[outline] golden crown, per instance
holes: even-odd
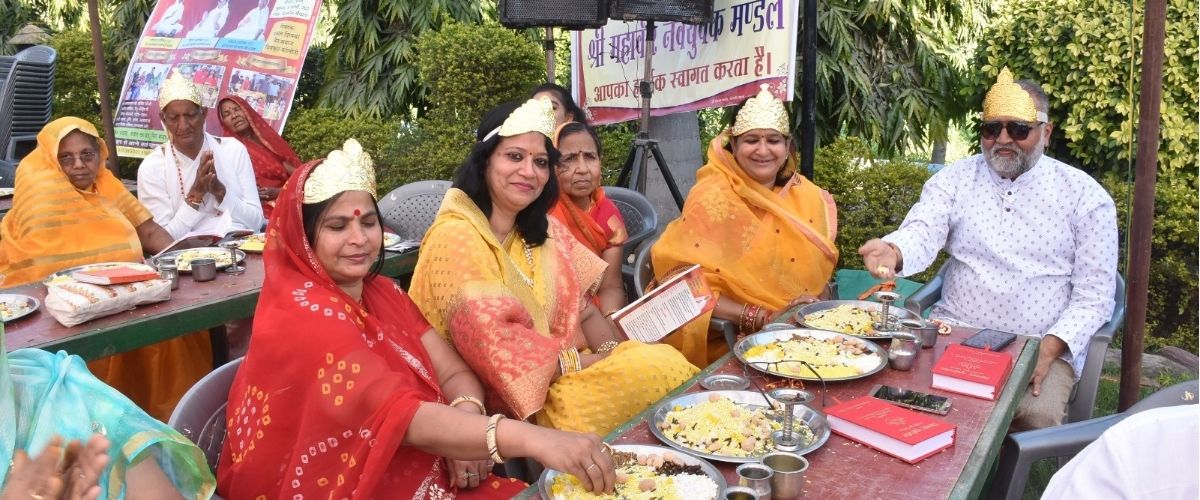
[[[1037,110],[1036,104],[1032,96],[1019,84],[1014,82],[1014,77],[1008,68],[1004,67],[1000,72],[996,82],[986,94],[983,106],[983,121],[989,121],[1001,117],[1015,118],[1028,122],[1048,122],[1046,113]]]
[[[732,129],[731,136],[737,136],[754,129],[769,129],[774,130],[786,136],[790,136],[790,130],[786,106],[768,90],[768,85],[762,84],[759,93],[747,100],[736,116]]]
[[[556,127],[556,121],[553,109],[553,103],[545,96],[535,99],[530,99],[511,113],[500,126],[488,133],[480,142],[486,141],[497,135],[504,137],[510,137],[530,132],[538,132],[549,138],[553,137]]]
[[[377,199],[374,167],[370,155],[364,151],[356,139],[347,139],[341,149],[330,152],[326,159],[313,169],[305,182],[303,204],[313,204],[323,202],[342,192],[351,191],[364,191],[370,193],[373,198]]]
[[[199,88],[189,79],[185,77],[179,72],[175,71],[165,80],[160,89],[158,97],[159,109],[163,109],[171,102],[178,100],[184,100],[194,103],[198,106],[203,107],[201,95]]]

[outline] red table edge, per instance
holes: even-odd
[[[989,441],[979,439],[963,467],[963,472],[969,468],[978,471],[969,478],[961,472],[948,498],[954,499],[979,498],[990,471],[991,465],[999,458],[999,450],[1020,398],[1024,393],[1036,364],[1040,339],[1036,337],[1026,337],[1026,342],[1000,395],[995,406],[1007,409],[1001,412],[992,412],[981,431],[981,437],[993,432],[993,438]],[[659,400],[664,401],[683,393],[727,362],[735,355],[731,351],[717,360]],[[660,402],[655,403],[603,437],[604,442],[610,443],[652,415]],[[538,498],[539,490],[536,481],[515,498],[525,499]]]

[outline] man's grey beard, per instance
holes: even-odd
[[[1039,142],[1031,153],[1027,154],[1015,144],[1005,145],[995,144],[989,149],[984,149],[984,157],[989,166],[999,175],[1005,178],[1014,179],[1032,168],[1043,154],[1043,145]],[[996,154],[1003,150],[1013,151],[1014,155],[1010,157],[1003,157]]]

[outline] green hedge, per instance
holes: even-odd
[[[309,109],[293,109],[284,132],[284,137],[303,161],[325,158],[330,151],[340,149],[345,140],[351,138],[357,139],[374,160],[377,172],[377,176],[393,167],[397,161],[396,138],[400,128],[399,123],[367,118],[352,118],[343,112],[330,108],[311,108]]]
[[[1042,2],[1008,2],[981,40],[976,57],[976,67],[980,68],[974,90],[974,102],[980,102],[1001,68],[1007,65],[1017,77],[1041,82],[1050,98],[1050,118],[1056,125],[1055,140],[1048,153],[1093,173],[1121,169],[1136,149],[1132,132],[1139,112],[1137,96],[1140,92],[1143,11],[1139,1],[1131,14],[1130,3],[1123,0],[1059,0]],[[1159,161],[1163,176],[1196,175],[1198,132],[1196,124],[1200,95],[1196,80],[1200,65],[1197,58],[1200,47],[1195,0],[1168,0],[1164,56]]]
[[[419,118],[398,135],[399,156],[395,165],[381,170],[380,185],[381,192],[412,181],[428,179],[450,179],[454,171],[467,156],[474,141],[475,128],[484,113],[499,103],[523,98],[544,78],[545,64],[540,47],[517,33],[497,25],[474,25],[450,23],[438,31],[428,31],[422,34],[417,42],[419,79],[430,89],[429,100],[431,107],[427,115]]]
[[[867,143],[857,138],[850,137],[840,139],[816,152],[814,160],[815,183],[829,192],[835,199],[838,209],[838,232],[836,243],[841,255],[838,269],[864,269],[863,262],[856,250],[869,239],[881,237],[898,228],[909,210],[919,199],[923,183],[931,176],[924,165],[905,161],[875,160]],[[940,263],[940,259],[926,271],[911,278],[916,281],[924,282],[935,273]]]
[[[1150,285],[1146,322],[1146,347],[1154,349],[1170,345],[1195,353],[1200,339],[1197,332],[1198,314],[1198,291],[1197,262],[1200,257],[1197,244],[1198,226],[1197,184],[1194,178],[1162,178],[1156,185],[1155,214],[1151,252]],[[1131,208],[1129,202],[1133,185],[1119,176],[1110,174],[1104,177],[1101,182],[1112,195],[1117,205],[1119,227],[1122,234],[1127,231]],[[1127,261],[1127,249],[1122,248],[1122,263]]]

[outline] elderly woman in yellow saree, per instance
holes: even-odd
[[[437,332],[448,338],[485,386],[488,405],[516,419],[534,418],[538,424],[564,430],[594,432],[602,435],[643,410],[698,371],[670,346],[623,341],[619,332],[586,296],[598,286],[606,264],[572,237],[569,231],[546,214],[559,195],[554,169],[560,155],[549,141],[555,126],[550,102],[541,99],[498,106],[483,118],[472,153],[460,169],[431,228],[426,233],[412,283],[411,296]]]
[[[141,262],[144,249],[155,253],[173,242],[171,236],[153,220],[151,215],[111,172],[103,166],[109,153],[93,125],[79,118],[66,117],[52,121],[38,133],[38,147],[24,158],[18,166],[12,208],[0,222],[0,287],[9,288],[41,280],[53,272],[80,265],[114,261]],[[131,352],[90,362],[88,367],[97,377],[118,389],[158,419],[165,420],[182,394],[211,368],[211,350],[206,333],[202,332],[145,347]]]
[[[742,105],[731,127],[711,141],[708,151],[708,163],[697,172],[697,182],[690,192],[680,217],[668,225],[652,249],[652,266],[659,281],[683,268],[699,264],[719,301],[714,311],[682,327],[663,340],[679,349],[693,364],[707,364],[729,351],[724,338],[708,336],[711,316],[733,321],[742,335],[757,331],[792,304],[815,301],[824,293],[839,256],[834,242],[837,228],[836,206],[829,194],[795,171],[796,156],[792,154],[786,107],[765,88]]]

